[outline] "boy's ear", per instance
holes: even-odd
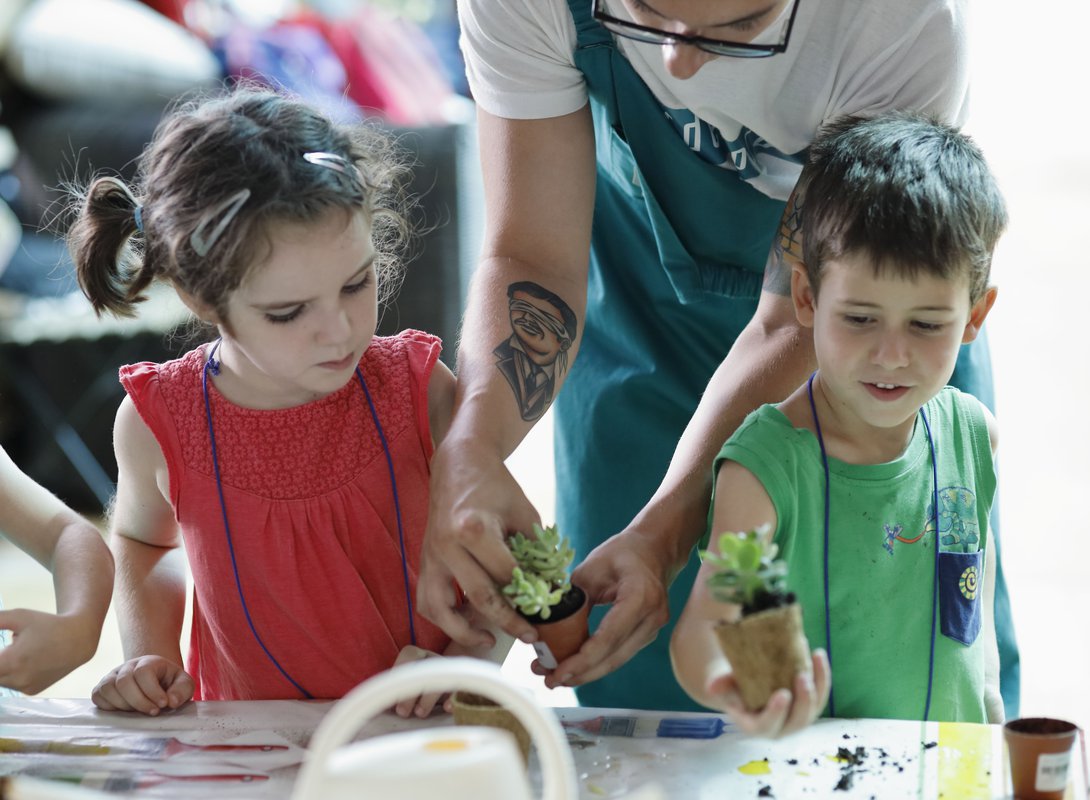
[[[174,288],[182,302],[193,314],[203,321],[217,326],[220,322],[218,315],[213,309],[202,301],[176,285],[175,284]]]
[[[970,309],[970,316],[963,334],[962,344],[966,344],[976,339],[979,334],[985,319],[993,306],[997,296],[997,288],[993,286],[987,289],[985,293]]]
[[[816,302],[805,265],[800,262],[795,262],[792,267],[791,284],[791,294],[797,319],[803,327],[813,327]]]

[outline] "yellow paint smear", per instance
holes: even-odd
[[[111,748],[101,745],[79,744],[61,741],[35,740],[26,740],[4,737],[0,739],[0,753],[32,754],[45,754],[67,756],[104,756],[111,754]]]
[[[424,746],[424,750],[449,752],[452,751],[460,751],[468,749],[469,745],[467,741],[463,739],[451,738],[453,739],[438,739],[427,742]]]
[[[955,797],[961,800],[988,800],[992,799],[990,770],[992,763],[992,736],[988,726],[964,723],[940,723],[938,737],[938,783],[940,794],[946,797]]]
[[[749,762],[738,767],[739,772],[748,775],[764,775],[771,774],[771,765],[766,759],[762,759]]]

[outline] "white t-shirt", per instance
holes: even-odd
[[[771,197],[786,200],[799,174],[802,155],[822,123],[847,113],[871,116],[890,108],[928,111],[959,125],[967,113],[968,87],[966,37],[967,0],[798,0],[800,5],[786,53],[758,59],[718,58],[704,65],[695,76],[684,80],[673,78],[664,69],[661,47],[616,37],[622,52],[655,96],[688,144],[711,162],[742,171],[746,180]],[[486,112],[505,118],[532,119],[559,116],[576,111],[588,101],[583,76],[573,62],[577,34],[566,0],[458,0],[462,47],[473,97]],[[616,17],[631,19],[621,0],[607,0],[606,9]]]

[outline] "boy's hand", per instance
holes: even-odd
[[[80,616],[61,616],[44,612],[24,609],[0,610],[0,630],[11,630],[13,643],[0,651],[0,684],[27,694],[35,694],[48,687],[91,658],[97,649],[99,627]]]
[[[812,652],[813,677],[806,675],[796,675],[794,694],[783,688],[773,693],[764,708],[756,712],[751,712],[745,707],[733,676],[729,673],[712,679],[708,685],[708,691],[722,699],[722,708],[742,731],[750,735],[771,738],[777,738],[807,727],[822,713],[828,700],[831,683],[831,672],[827,656],[823,648]]]
[[[195,687],[192,679],[181,666],[160,656],[150,655],[130,660],[108,673],[93,690],[91,699],[97,707],[104,710],[137,711],[152,716],[158,715],[160,711],[176,709],[192,699]]]
[[[398,703],[394,708],[395,713],[402,718],[408,718],[414,714],[420,718],[428,717],[438,705],[446,712],[449,701],[449,693],[428,693],[415,698],[409,698]],[[410,663],[432,657],[440,657],[438,654],[410,644],[402,648],[395,661],[394,667],[402,664]]]

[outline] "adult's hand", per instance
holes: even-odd
[[[418,610],[454,640],[467,647],[490,647],[495,639],[481,624],[490,625],[529,643],[537,638],[533,627],[516,612],[500,591],[510,581],[515,562],[506,545],[507,534],[518,530],[529,532],[539,516],[499,457],[474,443],[447,437],[432,460],[431,499],[417,590]],[[458,588],[477,615],[475,624],[460,602]]]
[[[593,635],[578,652],[559,664],[555,670],[547,671],[537,662],[532,665],[533,671],[546,676],[546,687],[581,685],[597,679],[617,669],[655,638],[658,631],[669,619],[667,588],[677,566],[654,538],[632,529],[614,536],[593,550],[573,573],[572,582],[586,591],[592,604],[613,604]]]

